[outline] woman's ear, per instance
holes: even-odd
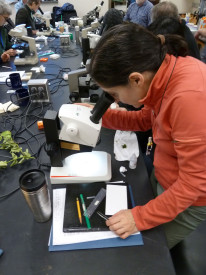
[[[130,85],[137,85],[141,87],[144,83],[144,77],[141,73],[135,72],[134,72],[130,74],[129,77],[129,81]]]

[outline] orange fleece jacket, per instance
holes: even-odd
[[[150,201],[145,205],[136,207],[131,210],[137,227],[140,231],[149,229],[172,220],[181,212],[191,206],[206,206],[206,66],[203,62],[191,57],[175,57],[167,54],[164,61],[153,79],[148,91],[147,96],[141,100],[145,107],[139,111],[121,111],[108,109],[103,118],[103,126],[108,128],[129,131],[146,131],[152,127],[153,133],[153,139],[156,145],[154,157],[155,176],[160,184],[165,190],[162,194]]]

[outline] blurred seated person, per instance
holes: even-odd
[[[203,38],[204,43],[205,42],[206,36],[206,28],[202,28],[198,30],[195,34],[195,37],[198,41],[200,39],[201,42]],[[205,64],[206,62],[206,46],[203,46],[200,51],[201,59]]]
[[[31,27],[32,31],[32,33],[34,36],[37,32],[35,24],[35,19],[34,15],[38,10],[40,6],[40,0],[28,0],[24,7],[18,10],[17,14],[16,15],[16,20],[15,24],[18,25],[22,24],[26,24],[25,28],[30,27]]]
[[[154,5],[155,5],[159,3],[161,1],[157,0],[148,0]],[[127,7],[132,3],[136,1],[137,0],[128,0],[127,3]]]
[[[180,21],[173,17],[167,17],[161,16],[156,19],[149,25],[147,29],[157,35],[160,34],[175,34],[183,36],[184,34],[183,27],[180,22]]]
[[[101,35],[106,31],[112,27],[118,24],[122,24],[123,22],[123,12],[114,8],[110,8],[105,14],[102,21],[101,27],[99,31],[99,35]]]
[[[195,38],[198,39],[202,36],[202,37],[206,38],[206,28],[201,28],[203,29],[199,29],[195,34]]]
[[[150,1],[146,0],[136,0],[135,2],[130,4],[125,15],[123,20],[126,21],[135,23],[140,25],[144,27],[147,27],[151,22],[151,11],[153,7],[153,5]]]
[[[159,3],[161,1],[159,0],[148,0],[154,5],[155,5]]]
[[[6,29],[5,27],[4,29],[4,25],[9,18],[12,12],[11,13],[11,8],[8,4],[1,0],[0,3],[0,63],[9,61],[10,60],[10,56],[14,56],[16,55],[16,51],[12,49],[11,48],[11,44],[9,41],[8,33]]]
[[[154,6],[151,12],[152,26],[149,26],[149,30],[150,30],[155,34],[178,34],[179,30],[182,34],[179,34],[184,37],[188,45],[189,51],[189,55],[198,59],[200,59],[200,54],[198,46],[193,34],[187,26],[185,20],[180,18],[177,6],[173,3],[169,1],[163,1]],[[180,25],[175,22],[176,21],[171,22],[175,26],[169,26],[169,23],[166,19],[163,23],[162,21],[161,23],[162,19],[167,17],[171,19],[168,20],[172,20],[171,18],[174,18],[175,20],[180,22]]]
[[[10,30],[16,27],[15,26],[15,25],[11,19],[10,17],[8,20],[7,18],[7,21],[4,25],[4,27],[7,31],[8,37],[10,42],[12,39],[12,38],[9,34]]]
[[[24,7],[27,2],[27,0],[19,0],[15,5],[15,9],[17,13],[20,8],[24,8]]]
[[[187,29],[187,26],[182,24],[181,23],[180,21],[173,17],[162,17],[160,16],[149,25],[148,30],[152,32],[156,35],[161,34],[176,34],[181,36],[185,39],[188,44],[189,51],[189,55],[194,57],[198,59],[200,59],[200,55],[198,47],[196,42],[194,38],[188,40],[188,36],[186,35],[185,37],[185,26]]]

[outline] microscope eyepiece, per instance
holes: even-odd
[[[114,101],[114,98],[107,93],[105,92],[103,92],[96,104],[94,108],[92,109],[91,114],[92,114],[90,118],[90,119],[93,123],[98,124],[100,120],[106,111],[109,107]]]

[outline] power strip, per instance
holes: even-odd
[[[68,46],[66,47],[70,46],[70,35],[62,35],[58,36],[60,37],[61,46],[63,47]]]
[[[50,102],[50,93],[48,84],[48,80],[46,79],[32,79],[28,81],[28,88],[31,101],[32,102]]]

